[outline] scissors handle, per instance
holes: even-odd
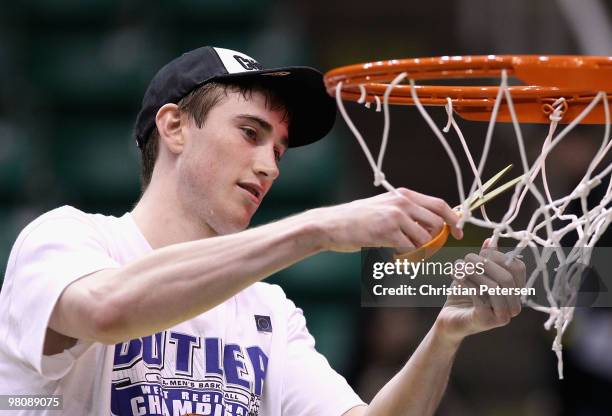
[[[450,233],[450,229],[449,225],[445,223],[443,229],[431,240],[427,243],[413,251],[405,254],[396,254],[394,257],[401,260],[406,259],[411,262],[417,262],[428,258],[434,255],[439,249],[443,247],[447,240]],[[496,197],[502,193],[507,191],[524,179],[524,174],[500,186],[484,195],[479,194],[475,194],[468,198],[469,210],[472,211]],[[513,167],[509,165],[480,187],[483,191],[489,188],[493,185],[507,172]],[[457,215],[461,216],[461,212],[456,211]]]
[[[450,226],[445,223],[441,231],[431,240],[427,243],[415,250],[405,254],[396,254],[394,259],[398,259],[402,260],[406,259],[411,262],[417,262],[428,258],[434,255],[439,249],[443,247],[447,240],[450,233]]]

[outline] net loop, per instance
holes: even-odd
[[[446,126],[442,130],[444,133],[448,133],[454,121],[452,101],[450,97],[447,97],[447,103],[445,107],[447,113],[448,119]]]
[[[545,114],[549,116],[550,121],[560,122],[567,111],[569,107],[567,102],[563,96],[552,103],[553,104],[547,103],[542,104],[542,110]]]
[[[373,184],[377,187],[381,185],[386,178],[384,173],[382,171],[378,170],[374,173],[374,180]]]
[[[360,96],[357,102],[357,103],[362,104],[365,102],[367,93],[365,88],[363,84],[360,84],[359,87],[361,96],[360,94]]]

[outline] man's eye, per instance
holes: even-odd
[[[242,127],[244,128],[241,128],[246,137],[250,139],[255,140],[257,137],[257,131],[254,129],[246,127]]]
[[[274,151],[275,155],[275,158],[277,162],[279,162],[281,158],[281,154],[280,151],[276,150]]]

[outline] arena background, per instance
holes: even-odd
[[[268,65],[310,65],[325,71],[339,65],[389,58],[470,54],[536,53],[543,54],[612,54],[611,1],[596,0],[494,0],[364,1],[181,0],[156,2],[105,0],[31,0],[1,3],[0,24],[0,259],[5,266],[14,239],[26,224],[44,212],[66,203],[89,212],[120,215],[132,207],[139,197],[139,154],[130,133],[144,90],[157,69],[182,52],[207,44],[241,50]],[[612,382],[612,360],[590,354],[590,338],[609,344],[612,327],[609,311],[582,311],[566,339],[566,381],[556,380],[556,360],[549,348],[553,337],[543,329],[544,315],[526,309],[510,326],[467,339],[459,353],[439,415],[603,415],[611,412],[607,399]],[[367,401],[404,363],[435,319],[436,309],[361,309],[359,303],[359,255],[325,253],[300,263],[268,279],[281,285],[304,311],[318,348]],[[368,164],[340,117],[328,138],[307,148],[289,152],[281,164],[281,176],[254,220],[255,225],[313,207],[341,202],[376,194]],[[415,109],[393,109],[392,136],[385,169],[391,182],[457,202],[455,180],[449,161]],[[571,181],[573,163],[588,160],[600,137],[593,129],[584,129],[581,138],[559,155],[553,188],[563,190]],[[496,130],[493,167],[516,161],[518,156],[509,125]],[[377,145],[382,129],[382,116],[352,104],[348,106],[372,146]],[[476,150],[485,134],[482,123],[462,123]],[[465,240],[478,245],[486,234],[470,228]],[[541,128],[526,125],[525,136],[543,138]],[[445,124],[444,111],[432,111],[439,125]]]

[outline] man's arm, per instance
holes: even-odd
[[[434,414],[445,391],[455,354],[459,347],[460,342],[449,340],[438,325],[434,324],[404,367],[383,387],[372,401],[369,406],[358,406],[345,413],[344,416],[380,415],[414,415],[425,416]]]
[[[316,209],[276,222],[234,234],[167,246],[123,267],[99,271],[71,283],[61,295],[50,318],[49,329],[68,337],[112,344],[157,332],[194,317],[212,308],[254,283],[313,254],[324,250],[355,251],[367,246],[412,247],[423,245],[439,232],[445,221],[453,226],[454,236],[461,236],[461,231],[456,228],[457,216],[443,201],[401,188],[399,195],[388,193],[338,206]],[[45,350],[50,353],[54,352],[54,346],[46,343]]]
[[[435,323],[405,366],[385,385],[375,397],[370,405],[356,407],[347,412],[343,416],[380,415],[412,415],[425,416],[434,414],[442,397],[447,384],[454,357],[462,340],[466,336],[504,325],[521,311],[519,296],[491,296],[485,299],[479,297],[451,296],[441,311]],[[483,251],[480,256],[471,254],[466,257],[466,261],[485,263],[485,273],[481,276],[476,275],[468,276],[460,283],[464,286],[478,288],[481,284],[490,287],[524,287],[526,277],[524,264],[515,258],[508,266],[504,254],[488,249],[486,262]]]

